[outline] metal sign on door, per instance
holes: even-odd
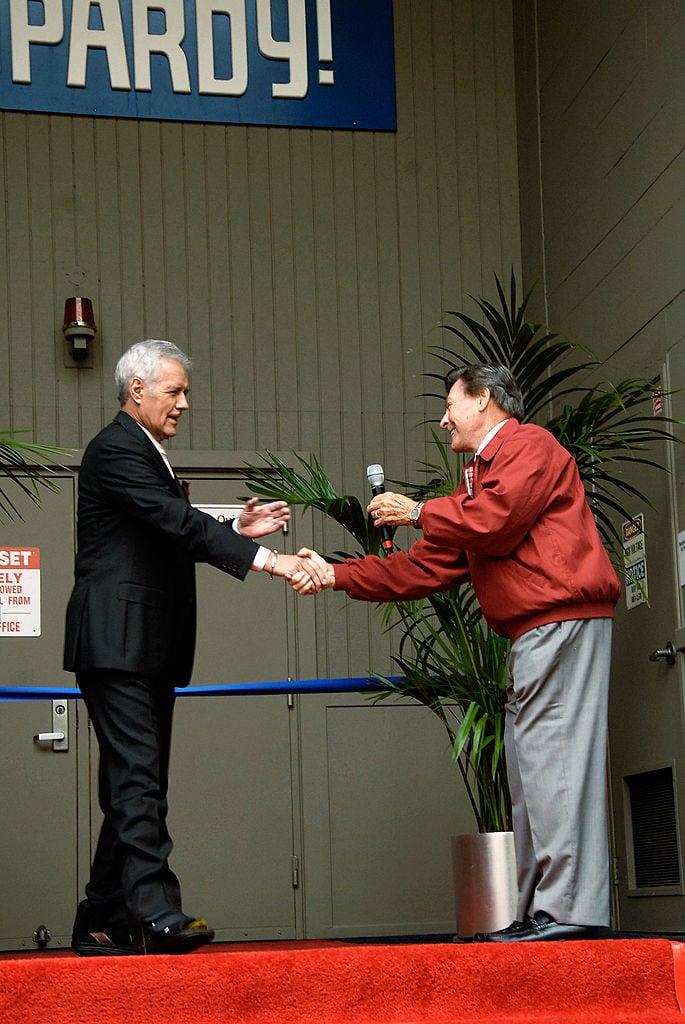
[[[0,548],[0,636],[9,637],[36,637],[41,635],[40,568],[40,548]]]
[[[627,609],[631,609],[648,601],[647,563],[643,514],[639,514],[622,525],[623,535],[624,562],[626,578],[625,592]]]

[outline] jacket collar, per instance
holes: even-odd
[[[133,417],[121,409],[116,415],[113,422],[118,423],[135,439],[144,446],[151,458],[152,464],[159,469],[160,474],[173,490],[185,494],[182,484],[176,476],[171,474],[163,463],[162,457],[150,438]]]
[[[510,417],[491,439],[480,453],[478,458],[489,462],[499,450],[506,438],[519,429],[520,425],[519,421],[514,417]]]

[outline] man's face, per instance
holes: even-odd
[[[160,362],[161,374],[159,380],[149,386],[135,378],[133,384],[136,392],[138,420],[160,442],[176,435],[178,422],[184,410],[189,408],[188,396],[189,384],[186,372],[180,363],[172,359],[162,358]]]
[[[485,421],[483,410],[487,403],[488,392],[485,388],[481,394],[474,396],[467,395],[462,380],[457,380],[447,396],[445,412],[440,422],[441,428],[449,431],[451,439],[451,447],[454,452],[465,452],[476,451],[487,430],[484,429]]]

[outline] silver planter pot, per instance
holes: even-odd
[[[455,890],[457,934],[459,938],[471,938],[478,932],[488,932],[507,927],[516,918],[517,902],[517,884],[513,832],[491,832],[452,836],[452,854]]]

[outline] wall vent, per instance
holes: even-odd
[[[629,793],[636,889],[680,885],[681,879],[673,773],[672,767],[668,767],[625,777]]]

